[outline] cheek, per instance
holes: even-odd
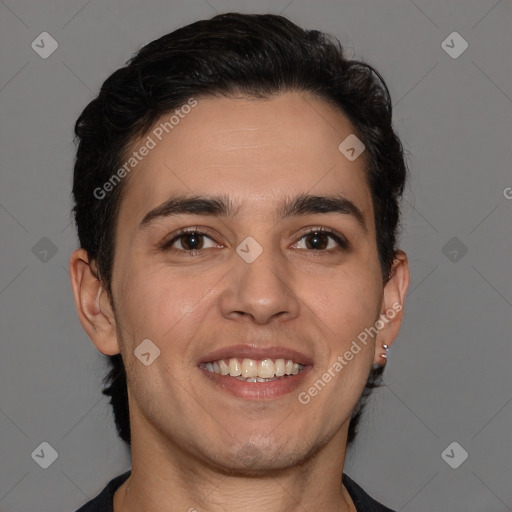
[[[174,350],[180,350],[179,340],[183,340],[182,345],[186,344],[197,328],[198,324],[197,317],[203,306],[209,301],[205,295],[206,291],[211,288],[216,281],[209,285],[209,280],[205,278],[204,274],[200,275],[187,276],[177,270],[161,269],[150,270],[139,264],[138,269],[125,273],[120,280],[119,289],[123,291],[119,309],[119,316],[124,319],[124,323],[128,322],[129,331],[132,335],[132,343],[136,344],[146,338],[153,340],[161,348],[172,344]]]
[[[357,335],[360,331],[374,323],[378,317],[382,292],[382,287],[378,277],[373,273],[363,272],[361,268],[355,268],[339,271],[321,280],[313,280],[303,279],[301,296],[313,312],[330,330],[333,336],[343,336],[339,340],[344,340],[348,337]]]

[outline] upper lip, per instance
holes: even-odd
[[[261,360],[266,358],[275,360],[280,359],[290,360],[303,365],[308,365],[312,364],[311,358],[296,350],[280,346],[266,346],[246,344],[239,344],[224,347],[214,350],[208,353],[199,360],[198,364],[215,361],[223,359],[240,358],[244,358],[256,360]]]

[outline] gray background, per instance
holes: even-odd
[[[110,479],[131,467],[128,452],[116,435],[108,401],[100,392],[106,365],[79,324],[74,307],[67,268],[69,256],[77,244],[70,215],[73,158],[72,125],[83,108],[93,98],[103,81],[143,44],[182,25],[226,11],[280,12],[306,27],[330,31],[340,38],[350,58],[362,58],[377,68],[388,82],[395,107],[395,124],[407,152],[412,176],[404,200],[404,232],[400,240],[410,259],[412,281],[405,308],[405,325],[390,352],[385,378],[387,387],[376,392],[363,420],[359,439],[347,458],[345,471],[377,499],[399,511],[494,512],[512,510],[512,427],[511,342],[512,275],[510,271],[512,192],[511,159],[512,81],[511,1],[428,1],[424,0],[360,1],[225,1],[219,0],[163,1],[56,1],[0,0],[0,109],[1,149],[0,230],[1,234],[0,305],[1,329],[0,378],[0,512],[70,512],[99,492]],[[52,55],[43,60],[30,46],[46,30],[60,45]],[[45,440],[59,453],[56,461],[43,470],[30,455]],[[455,30],[470,44],[457,59],[450,57],[440,44]],[[455,440],[470,456],[456,469],[452,469],[440,454]],[[460,447],[449,453],[453,461],[460,457]]]

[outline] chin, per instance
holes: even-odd
[[[232,439],[228,447],[221,448],[215,453],[211,453],[212,447],[210,444],[208,457],[213,463],[217,467],[230,472],[235,471],[241,474],[254,475],[260,473],[267,473],[270,471],[281,471],[297,465],[307,459],[310,454],[303,442],[299,441],[292,446],[288,438],[288,443],[280,442],[268,437],[260,437],[255,439],[254,437],[249,441],[236,441],[234,444]]]

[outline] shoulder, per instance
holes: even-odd
[[[80,508],[75,512],[113,512],[113,499],[115,492],[130,475],[131,473],[131,469],[111,480],[103,490],[94,498]]]
[[[396,512],[391,509],[379,503],[370,496],[354,481],[347,475],[343,472],[342,482],[350,495],[358,512]]]

